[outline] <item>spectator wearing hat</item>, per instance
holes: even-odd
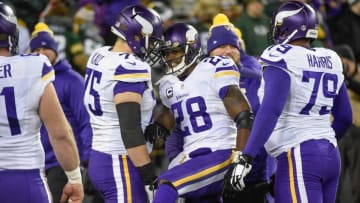
[[[91,140],[92,134],[89,122],[89,116],[83,103],[84,85],[84,80],[82,76],[73,70],[67,59],[57,59],[58,53],[58,46],[54,39],[52,29],[51,31],[45,23],[37,23],[30,42],[30,48],[31,52],[46,55],[53,66],[55,71],[55,79],[53,83],[61,105],[67,119],[72,128],[79,152],[80,159],[83,163],[88,160],[91,144]],[[53,200],[54,203],[60,202],[61,193],[64,186],[67,182],[67,178],[64,172],[61,168],[52,148],[49,139],[48,133],[44,125],[42,125],[40,130],[41,136],[41,140],[45,153],[45,170],[49,187],[52,194]]]

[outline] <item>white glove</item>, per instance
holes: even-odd
[[[246,155],[242,155],[242,153],[240,153],[236,155],[234,160],[233,162],[233,166],[228,170],[232,170],[230,181],[230,183],[233,189],[237,191],[242,191],[245,187],[244,179],[246,175],[250,172],[252,167],[251,162],[252,162],[252,158]]]
[[[155,184],[151,184],[149,185],[145,185],[145,190],[147,194],[148,200],[149,203],[153,202],[154,197],[156,190],[156,186]]]

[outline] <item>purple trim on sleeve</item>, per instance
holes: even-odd
[[[332,114],[334,118],[333,122],[331,126],[334,130],[336,135],[336,137],[338,140],[342,138],[348,128],[351,126],[352,122],[352,111],[351,106],[347,92],[346,87],[343,83],[342,85],[338,95],[336,97],[334,101],[334,105],[332,109]]]
[[[226,87],[222,87],[219,92],[219,96],[221,99],[225,99],[224,98],[226,95],[228,91],[229,87],[230,86],[224,86]]]
[[[114,95],[119,94],[117,93],[129,92],[133,92],[138,93],[142,95],[146,88],[147,87],[146,82],[139,82],[133,83],[118,81],[113,90]]]
[[[265,88],[263,100],[257,113],[251,132],[250,136],[243,153],[252,156],[250,157],[255,157],[261,147],[263,147],[265,143],[271,134],[277,122],[278,118],[281,114],[286,102],[290,89],[290,77],[286,72],[281,69],[274,67],[268,66],[264,71]]]
[[[275,67],[287,69],[287,65],[285,61],[283,59],[275,62],[274,61],[270,61],[263,58],[261,58],[261,61],[265,63],[266,65],[264,66],[273,66]]]
[[[42,74],[42,78],[44,76],[53,70],[53,67],[48,65],[47,63],[43,63]]]
[[[120,65],[116,68],[114,76],[115,75],[127,74],[142,73],[148,73],[148,70],[147,69],[135,70],[130,70],[125,68],[121,65]]]
[[[226,71],[233,70],[237,71],[239,70],[235,67],[237,66],[229,66],[225,67],[220,67],[216,68],[215,72]]]

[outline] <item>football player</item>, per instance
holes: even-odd
[[[53,84],[54,78],[54,71],[49,61],[45,56],[38,54],[17,55],[18,51],[18,33],[17,20],[12,9],[4,3],[0,2],[0,72],[0,189],[0,201],[6,203],[17,202],[40,203],[52,203],[52,197],[46,183],[45,171],[45,154],[40,139],[40,126],[43,121],[48,132],[51,145],[62,169],[64,170],[67,177],[67,182],[63,188],[60,202],[70,202],[82,203],[84,195],[79,163],[79,156],[71,127],[68,123],[61,107]]]
[[[183,137],[183,151],[173,160],[168,170],[159,175],[158,181],[159,185],[154,198],[154,202],[175,202],[178,197],[183,197],[192,199],[204,196],[214,196],[217,202],[221,202],[222,181],[225,173],[231,164],[234,154],[239,154],[248,136],[252,121],[252,112],[246,99],[239,87],[239,78],[240,74],[237,67],[231,58],[224,56],[212,56],[200,60],[201,51],[199,35],[196,29],[190,25],[182,23],[176,23],[168,28],[164,34],[164,43],[161,50],[167,69],[166,74],[159,82],[159,92],[163,108],[162,113],[153,117],[158,124],[170,131],[176,126],[180,130],[179,134]]]
[[[234,169],[232,175],[227,181],[235,189],[240,191],[244,189],[243,179],[246,174],[249,163],[245,157],[254,157],[258,151],[264,144],[268,153],[277,159],[277,168],[275,176],[275,201],[279,203],[288,202],[335,202],[335,197],[340,171],[340,158],[337,146],[337,141],[352,123],[351,107],[344,82],[343,69],[340,57],[332,50],[325,48],[311,48],[310,44],[317,36],[317,20],[315,10],[306,3],[296,1],[287,1],[281,5],[274,15],[271,24],[271,36],[275,44],[265,49],[260,59],[263,64],[264,72],[264,81],[262,101],[256,117],[250,137],[243,152],[238,158],[242,160]]]
[[[153,52],[160,42],[163,31],[161,18],[156,12],[139,5],[132,5],[122,9],[115,24],[110,28],[117,38],[113,46],[104,46],[94,51],[87,62],[84,103],[90,116],[90,121],[93,132],[92,149],[90,156],[88,170],[90,179],[94,186],[102,195],[106,202],[135,202],[141,203],[149,201],[144,185],[150,186],[156,178],[154,168],[150,158],[143,134],[143,130],[150,122],[152,111],[155,101],[152,89],[150,65],[143,60],[155,60],[156,56]]]

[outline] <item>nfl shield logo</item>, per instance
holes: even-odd
[[[166,94],[167,98],[169,98],[173,97],[173,88],[171,87],[167,89],[166,90]]]

